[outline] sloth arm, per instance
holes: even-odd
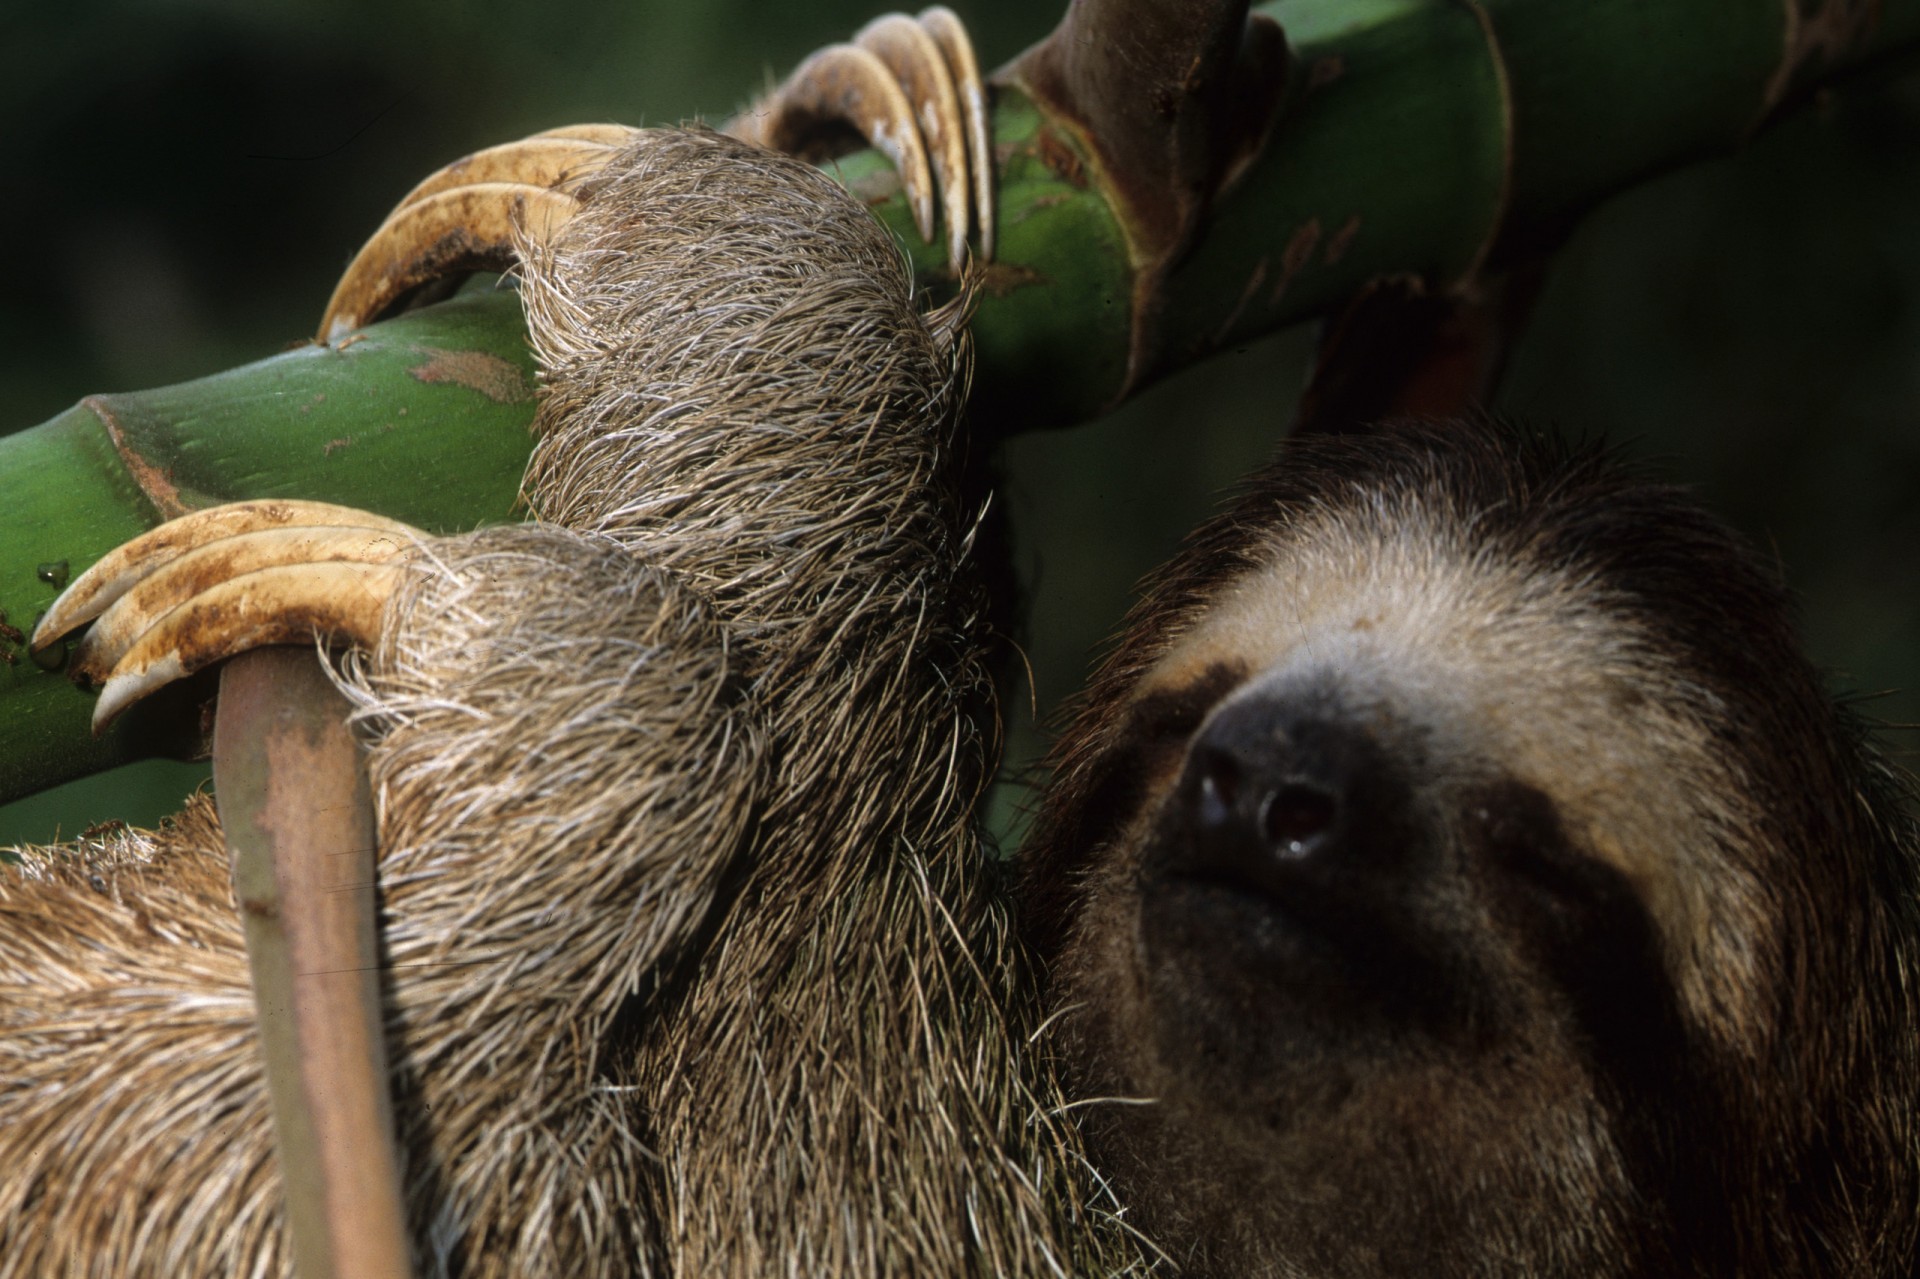
[[[835,141],[854,133],[887,156],[898,172],[922,237],[934,241],[936,190],[946,223],[949,260],[957,271],[967,259],[969,232],[977,226],[982,257],[993,255],[992,159],[986,91],[969,37],[954,13],[937,5],[912,18],[896,13],[873,20],[849,41],[811,55],[785,82],[726,123],[723,131],[744,141],[812,159],[835,155]],[[587,124],[560,128],[474,153],[430,175],[404,196],[345,271],[321,319],[317,340],[334,343],[393,309],[425,285],[477,270],[506,270],[515,262],[516,235],[545,242],[579,207],[574,191],[608,162],[637,130],[625,125]]]
[[[421,531],[376,515],[321,503],[282,500],[235,503],[188,514],[116,549],[73,583],[36,627],[31,645],[42,649],[89,621],[96,623],[75,651],[72,673],[103,686],[92,720],[96,734],[129,705],[164,685],[251,647],[304,641],[313,635],[371,648],[406,555],[424,544]],[[788,153],[825,156],[833,138],[851,130],[888,156],[898,170],[921,234],[933,241],[935,189],[947,224],[949,259],[958,269],[976,228],[983,258],[992,258],[994,234],[991,149],[986,91],[966,29],[950,10],[936,5],[913,17],[892,13],[871,21],[848,43],[832,45],[807,58],[786,81],[726,123],[725,133]],[[508,269],[516,259],[516,237],[547,242],[579,207],[574,191],[616,155],[637,130],[620,124],[567,126],[474,153],[432,174],[404,196],[346,269],[320,321],[319,340],[337,341],[396,307],[422,287],[479,269]]]

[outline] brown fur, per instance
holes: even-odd
[[[389,611],[384,641],[350,668],[379,808],[388,1020],[413,1232],[422,1273],[508,1276],[1083,1273],[1139,1268],[1138,1246],[1095,1197],[1041,1062],[1027,1060],[1033,1001],[1000,998],[1018,971],[969,816],[984,775],[987,686],[970,623],[966,522],[949,485],[949,437],[958,402],[958,312],[919,314],[899,252],[857,204],[812,169],[705,134],[650,134],[582,191],[583,211],[551,247],[529,251],[523,289],[546,384],[527,493],[541,523],[430,541]],[[173,832],[37,852],[0,887],[0,1275],[285,1274],[284,1229],[239,933],[211,814],[196,802]]]
[[[1084,1110],[1093,1158],[1185,1273],[1216,1275],[1909,1275],[1920,1236],[1919,838],[1905,808],[1908,785],[1875,756],[1800,655],[1783,593],[1725,531],[1674,493],[1486,423],[1451,423],[1295,443],[1157,578],[1058,749],[1056,779],[1029,847],[1028,926],[1054,967],[1052,996],[1083,1096],[1131,1100]],[[1245,821],[1219,804],[1286,776],[1308,791]]]

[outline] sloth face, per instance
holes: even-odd
[[[1814,1085],[1786,1098],[1778,1085],[1809,978],[1867,911],[1848,856],[1835,856],[1812,893],[1802,878],[1808,838],[1844,842],[1850,804],[1828,708],[1792,648],[1782,605],[1718,530],[1666,494],[1601,480],[1543,482],[1543,461],[1482,428],[1465,428],[1466,463],[1434,432],[1388,444],[1385,461],[1358,445],[1281,459],[1282,481],[1207,532],[1161,582],[1067,740],[1037,840],[1034,902],[1094,1153],[1151,1234],[1193,1272],[1212,1274],[1618,1274],[1741,1268],[1768,1231],[1745,1220],[1789,1196],[1777,1152],[1821,1125]],[[1788,668],[1784,695],[1747,675],[1777,658]]]

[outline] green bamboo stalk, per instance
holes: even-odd
[[[1436,290],[1472,290],[1481,273],[1516,252],[1555,243],[1580,215],[1611,194],[1689,161],[1732,150],[1822,84],[1920,50],[1920,0],[1889,0],[1878,6],[1850,0],[1623,0],[1574,6],[1543,0],[1477,0],[1440,6],[1419,0],[1276,0],[1257,9],[1280,23],[1294,52],[1296,74],[1271,141],[1258,162],[1217,207],[1205,239],[1172,275],[1163,328],[1169,339],[1142,379],[1161,377],[1228,347],[1332,309],[1373,280],[1403,275]],[[1823,33],[1849,36],[1830,47],[1819,42]]]
[[[137,708],[98,740],[88,730],[92,700],[58,670],[59,653],[29,655],[24,637],[63,583],[115,545],[183,511],[243,497],[299,496],[376,509],[432,531],[449,533],[511,518],[530,441],[534,371],[516,298],[499,292],[470,294],[374,327],[362,339],[337,349],[311,345],[211,377],[150,392],[92,397],[37,428],[0,439],[0,593],[0,719],[9,726],[0,753],[0,798],[8,799],[137,758],[204,753],[204,730],[180,695],[148,710]]]
[[[1701,155],[1730,149],[1813,89],[1869,64],[1920,50],[1920,0],[1623,0],[1572,7],[1549,0],[1277,0],[1259,9],[1286,33],[1289,77],[1268,145],[1219,197],[1202,237],[1141,303],[1141,244],[1078,122],[1042,111],[1016,87],[1002,84],[995,110],[1001,235],[974,326],[977,353],[973,428],[982,440],[1092,418],[1158,377],[1266,332],[1328,312],[1371,282],[1401,276],[1436,291],[1471,291],[1510,254],[1550,242],[1606,194]],[[365,507],[440,531],[509,518],[528,444],[532,375],[517,298],[501,290],[465,297],[374,326],[339,351],[310,346],[178,387],[88,400],[49,423],[0,441],[0,658],[0,802],[125,760],[189,748],[178,710],[132,715],[100,742],[86,734],[88,698],[30,659],[17,637],[53,596],[59,571],[78,572],[106,549],[175,510],[243,496],[298,495]],[[952,283],[940,249],[919,243],[894,177],[876,154],[841,160],[841,175],[899,235],[923,280],[936,290]]]

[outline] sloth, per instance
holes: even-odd
[[[1916,976],[1920,971],[1919,848],[1907,781],[1876,755],[1800,653],[1783,589],[1727,531],[1672,489],[1649,484],[1595,450],[1560,448],[1493,422],[1409,423],[1295,442],[1156,576],[1059,743],[1024,868],[1024,932],[1042,959],[1092,1158],[1143,1229],[1191,1276],[1910,1275],[1920,1223]]]

